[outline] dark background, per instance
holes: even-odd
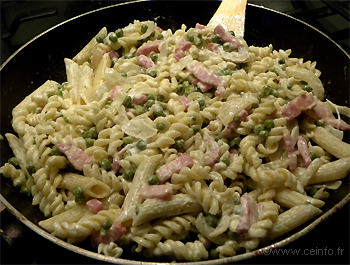
[[[89,11],[124,1],[16,1],[2,0],[1,5],[1,63],[5,62],[16,50],[34,37],[55,25],[66,20]],[[254,264],[258,263],[267,264],[278,264],[282,263],[293,264],[349,264],[349,203],[331,217],[305,236],[283,248],[284,253],[266,255],[240,262],[244,264]],[[76,254],[60,247],[39,236],[16,219],[5,209],[1,214],[1,228],[14,227],[23,234],[13,242],[6,234],[2,234],[1,241],[1,264],[101,264],[101,262]],[[314,26],[329,36],[349,53],[349,1],[288,1],[266,1],[252,0],[248,3],[260,5],[291,15]],[[294,255],[292,251],[303,249],[315,250],[315,254],[306,256]],[[302,39],[300,45],[303,45]]]

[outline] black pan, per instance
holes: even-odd
[[[11,125],[11,110],[27,95],[49,79],[54,80],[60,83],[66,81],[63,58],[73,58],[95,34],[105,25],[110,31],[125,26],[135,20],[153,20],[157,17],[157,22],[160,28],[176,30],[184,23],[189,27],[194,27],[196,23],[206,24],[214,13],[220,3],[216,1],[165,1],[134,2],[112,6],[88,13],[70,20],[55,27],[40,35],[28,43],[6,61],[1,67],[1,136],[8,132],[13,132]],[[273,45],[274,49],[292,49],[292,57],[304,58],[304,61],[317,61],[317,68],[322,72],[321,79],[326,89],[326,97],[336,104],[349,105],[349,55],[338,45],[322,33],[310,26],[287,15],[250,4],[247,9],[245,39],[249,45],[260,46]],[[349,263],[349,227],[348,202],[350,198],[348,177],[344,181],[340,189],[336,191],[323,209],[323,215],[311,221],[274,242],[275,244],[250,253],[244,254],[214,262],[218,264],[244,260],[256,256],[260,256],[247,262],[272,263],[300,260],[290,254],[286,256],[280,254],[272,257],[263,253],[274,248],[290,249],[295,248],[308,248],[318,250],[318,254],[312,257],[314,262],[322,262],[337,263],[337,261]],[[10,211],[26,225],[44,238],[62,247],[96,261],[131,264],[141,264],[135,261],[108,258],[90,251],[84,242],[78,246],[74,246],[52,236],[43,230],[37,225],[44,217],[37,207],[32,206],[30,198],[16,192],[9,181],[1,176],[1,199]],[[1,143],[1,165],[14,155],[4,139]],[[340,243],[340,236],[332,233],[341,233],[345,240]],[[320,251],[325,247],[331,248],[333,254],[329,251]],[[337,248],[345,249],[340,254],[336,252]],[[349,134],[345,134],[345,138],[349,143]],[[147,261],[143,264],[151,264]]]

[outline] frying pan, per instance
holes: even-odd
[[[220,3],[216,1],[160,1],[142,1],[114,5],[81,15],[54,27],[35,38],[20,49],[1,66],[1,135],[13,131],[11,124],[11,110],[26,96],[50,78],[60,83],[66,81],[63,58],[73,58],[104,25],[109,31],[125,26],[135,20],[156,20],[160,27],[165,29],[169,28],[174,31],[185,24],[189,27],[194,27],[196,23],[206,24],[214,13]],[[349,106],[349,55],[338,45],[325,35],[314,28],[291,17],[275,11],[249,4],[247,8],[245,38],[249,45],[260,46],[273,45],[274,49],[292,49],[292,57],[302,58],[306,61],[317,61],[317,67],[322,73],[321,77],[326,91],[326,97],[336,104]],[[38,207],[31,205],[31,198],[17,192],[12,186],[11,181],[1,176],[1,200],[12,213],[26,225],[44,238],[64,248],[97,261],[127,264],[153,264],[164,260],[145,260],[146,262],[134,261],[133,257],[125,259],[114,259],[96,253],[89,249],[87,242],[82,242],[79,246],[74,246],[52,236],[40,228],[37,223],[44,218]],[[323,214],[295,230],[278,239],[271,245],[267,245],[253,252],[215,261],[201,262],[201,264],[220,264],[241,261],[258,256],[254,261],[266,261],[263,257],[264,252],[291,244],[295,246],[303,247],[303,236],[312,231],[317,244],[317,236],[321,238],[324,233],[319,226],[327,219],[334,214],[336,218],[350,218],[336,213],[340,208],[347,207],[350,199],[349,186],[349,177],[347,177],[340,188],[331,197],[323,209]],[[2,166],[13,154],[4,139],[1,143],[1,154],[0,162]],[[348,254],[349,242],[345,242],[341,245],[337,244],[335,248],[341,246],[345,249],[344,255]],[[339,228],[335,231],[344,231],[348,238],[348,226],[343,230]],[[349,133],[344,137],[349,143]]]

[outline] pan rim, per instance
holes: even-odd
[[[14,207],[0,194],[0,200],[13,215],[29,228],[46,239],[66,249],[93,259],[111,263],[131,265],[143,265],[172,264],[174,262],[153,262],[132,260],[128,260],[120,258],[109,257],[102,254],[78,247],[52,235],[34,223],[29,220]],[[185,265],[202,264],[226,264],[240,261],[265,254],[274,249],[286,246],[288,244],[300,238],[315,228],[315,227],[323,222],[347,204],[350,200],[350,191],[343,199],[308,225],[292,235],[277,242],[250,252],[238,255],[221,259],[196,262],[178,262]],[[0,72],[8,63],[16,55],[27,46],[40,37],[50,31],[66,23],[92,13],[119,6],[143,2],[152,2],[148,0],[138,0],[128,2],[115,4],[84,13],[62,22],[44,31],[30,40],[10,56],[0,67]],[[321,34],[329,40],[335,45],[350,59],[349,51],[348,52],[323,32],[309,24],[284,13],[262,6],[250,3],[247,5],[266,10],[285,16],[309,27]]]

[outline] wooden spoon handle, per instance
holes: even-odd
[[[246,10],[247,0],[223,0],[220,5],[216,12],[211,19],[208,24],[214,26],[220,24],[227,30],[233,30],[237,36],[244,36],[245,12]]]

